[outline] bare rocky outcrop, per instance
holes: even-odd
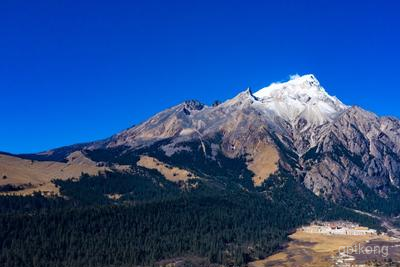
[[[386,197],[391,188],[399,186],[400,169],[399,146],[398,138],[400,130],[398,120],[386,117],[380,118],[374,114],[357,107],[351,107],[327,127],[320,136],[317,144],[310,153],[303,163],[304,167],[308,170],[304,179],[305,185],[318,195],[331,196],[337,201],[344,197],[364,197],[364,192],[357,187],[360,183],[375,191],[380,197]]]

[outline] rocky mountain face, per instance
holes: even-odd
[[[273,84],[254,93],[247,90],[215,107],[206,106],[196,101],[189,101],[162,112],[143,123],[114,136],[108,140],[94,145],[109,148],[123,145],[134,149],[156,143],[161,140],[169,140],[161,146],[167,156],[186,150],[185,143],[196,139],[202,144],[204,153],[211,159],[219,152],[230,158],[244,157],[248,168],[254,172],[254,184],[259,186],[280,168],[285,170],[304,183],[305,186],[317,195],[336,201],[364,198],[366,194],[365,190],[371,190],[380,197],[386,198],[394,188],[398,188],[400,172],[399,165],[399,137],[400,131],[399,122],[396,118],[379,117],[358,107],[350,107],[345,105],[336,98],[328,94],[313,75],[296,76],[287,82]],[[206,146],[211,147],[208,155]]]
[[[372,189],[379,197],[387,198],[392,190],[399,188],[399,132],[399,121],[394,118],[384,117],[380,118],[373,114],[358,107],[351,107],[331,123],[329,123],[319,135],[315,146],[310,149],[302,158],[302,164],[305,170],[304,184],[316,194],[332,197],[333,199],[365,197],[365,189]],[[362,186],[367,186],[364,190]]]
[[[347,106],[335,97],[329,95],[313,75],[293,76],[288,82],[275,83],[254,93],[249,89],[218,105],[206,106],[197,101],[188,101],[161,112],[144,122],[104,140],[73,147],[50,151],[43,155],[59,155],[65,153],[64,158],[77,149],[94,161],[102,163],[113,158],[147,156],[151,155],[155,162],[164,162],[169,165],[196,172],[199,177],[207,175],[207,164],[229,171],[232,165],[225,165],[232,160],[239,160],[251,174],[252,185],[255,190],[262,190],[271,175],[290,175],[318,196],[340,203],[367,200],[373,198],[387,199],[398,193],[400,170],[400,121],[391,117],[379,117],[358,107]],[[103,157],[93,157],[93,155],[100,151]],[[196,167],[203,163],[203,173]],[[113,155],[104,157],[104,153]]]

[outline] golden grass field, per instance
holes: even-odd
[[[306,233],[301,231],[298,231],[289,237],[292,239],[286,248],[282,251],[263,260],[256,261],[249,264],[250,267],[328,267],[332,266],[332,256],[335,256],[341,246],[350,246],[370,240],[380,238],[372,235],[358,236],[327,235],[310,233]]]
[[[166,179],[174,182],[181,181],[185,181],[189,179],[192,179],[197,178],[194,174],[186,170],[171,166],[162,162],[155,158],[149,156],[145,156],[143,154],[137,164],[139,166],[144,167],[150,169],[154,169],[160,172]]]
[[[0,175],[7,178],[5,179],[0,179],[0,185],[12,184],[13,185],[31,185],[23,190],[13,192],[9,194],[26,195],[32,194],[35,191],[49,192],[54,194],[58,194],[58,189],[51,181],[52,179],[56,179],[79,178],[82,172],[94,175],[107,169],[108,168],[95,166],[97,164],[86,157],[81,153],[77,151],[69,155],[66,163],[49,161],[38,161],[22,159],[17,157],[6,155],[0,155]]]
[[[277,151],[273,146],[263,143],[259,143],[256,147],[254,153],[252,161],[248,163],[248,169],[254,173],[253,182],[255,186],[261,186],[264,181],[268,178],[270,174],[272,174],[278,170],[279,153]]]

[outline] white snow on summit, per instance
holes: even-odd
[[[332,120],[339,114],[348,107],[335,97],[329,95],[321,85],[314,75],[309,74],[302,76],[296,75],[291,77],[289,81],[281,83],[273,83],[269,86],[261,89],[253,94],[261,104],[263,108],[273,112],[284,119],[292,123],[297,121],[301,118],[314,125],[319,125]]]

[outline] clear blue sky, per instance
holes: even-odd
[[[382,115],[388,114],[400,117],[399,97],[400,63],[400,4],[393,0],[381,1],[206,1],[84,1],[55,0],[34,1],[2,0],[0,4],[0,90],[1,94],[0,151],[20,152],[35,152],[64,145],[104,138],[145,119],[159,111],[188,99],[197,99],[207,104],[216,99],[225,100],[249,86],[255,90],[275,81],[284,80],[291,74],[314,73],[330,94],[335,95],[347,104],[356,104]]]

